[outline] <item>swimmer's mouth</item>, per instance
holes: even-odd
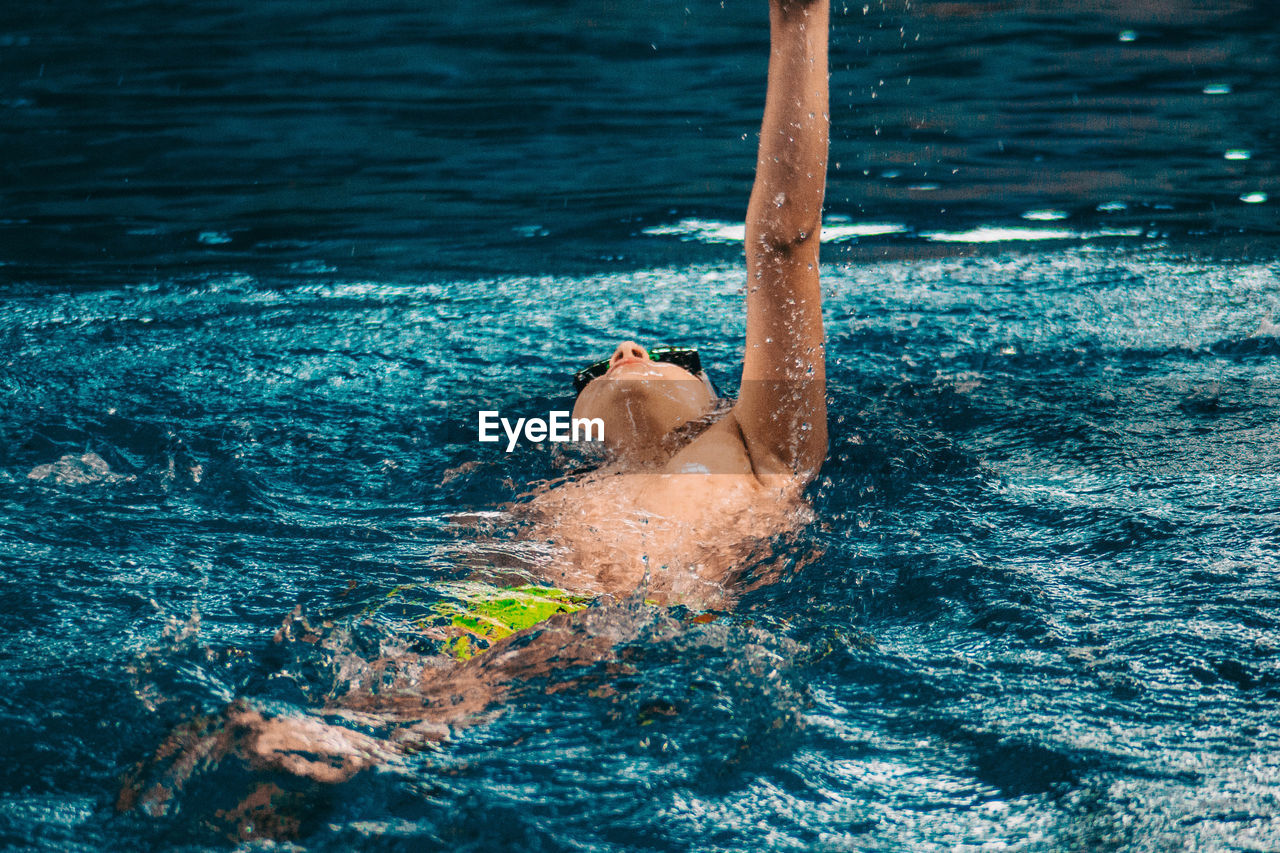
[[[633,356],[626,357],[611,366],[605,375],[606,377],[615,370],[626,365],[636,363],[650,363],[651,360]]]

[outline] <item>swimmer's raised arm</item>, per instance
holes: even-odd
[[[818,264],[821,220],[828,152],[828,56],[829,0],[770,0],[771,47],[767,92],[755,178],[746,220],[747,291],[747,332],[741,391],[734,413],[757,476],[809,481],[817,474],[827,451],[824,344]]]

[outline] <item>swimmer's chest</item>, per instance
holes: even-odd
[[[715,525],[751,508],[761,495],[759,485],[749,475],[735,474],[670,473],[618,473],[612,475],[566,485],[551,491],[540,500],[544,519],[551,524],[586,524],[599,529],[635,526],[639,529]]]
[[[750,459],[737,435],[718,424],[674,455],[661,467],[599,473],[553,489],[539,499],[553,523],[586,523],[597,529],[632,526],[643,528],[703,527],[721,525],[759,503],[767,494],[753,474]]]
[[[652,571],[650,590],[656,599],[676,601],[712,600],[720,591],[719,586],[752,543],[773,533],[771,521],[778,513],[776,494],[764,489],[750,472],[749,460],[731,446],[705,452],[679,453],[662,468],[595,474],[548,491],[533,502],[538,520],[536,535],[560,547],[563,558],[557,562],[552,581],[564,588],[624,595],[635,589],[647,571]]]
[[[560,556],[546,567],[547,580],[559,587],[581,593],[628,596],[649,578],[646,597],[661,603],[711,606],[722,597],[724,584],[739,556],[760,533],[760,525],[752,521],[755,486],[739,475],[701,475],[621,474],[587,482],[566,485],[545,495],[536,535],[555,546]],[[716,485],[706,481],[716,476]]]

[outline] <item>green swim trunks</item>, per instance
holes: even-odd
[[[432,601],[411,620],[413,627],[430,638],[439,641],[439,651],[461,661],[483,652],[503,638],[537,624],[559,613],[569,613],[584,609],[592,602],[592,597],[570,593],[553,587],[532,585],[501,587],[477,581],[397,586],[387,597],[389,602],[397,598],[401,605],[409,604],[411,599],[419,599],[423,592],[437,593]]]

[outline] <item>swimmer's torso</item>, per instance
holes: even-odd
[[[727,605],[733,579],[767,550],[769,537],[798,526],[807,513],[791,489],[767,487],[755,476],[749,456],[731,417],[714,425],[661,466],[636,470],[602,471],[552,489],[536,497],[530,506],[533,521],[532,536],[552,543],[558,555],[542,572],[550,584],[577,592],[623,596],[634,592],[650,572],[646,596],[665,604],[683,604],[697,608],[721,608]]]

